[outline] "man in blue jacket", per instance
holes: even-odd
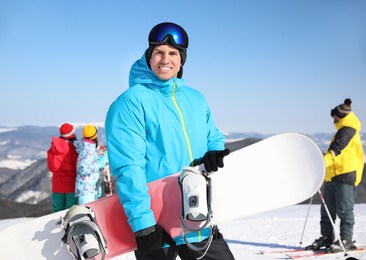
[[[129,83],[129,89],[116,99],[109,109],[105,123],[110,166],[112,172],[117,178],[118,193],[131,227],[136,236],[137,248],[135,254],[137,259],[175,259],[178,254],[182,260],[195,259],[203,254],[190,249],[184,244],[182,237],[173,239],[156,222],[154,215],[150,207],[150,199],[147,183],[160,179],[182,170],[183,167],[193,165],[198,162],[204,163],[207,171],[217,171],[218,167],[223,167],[223,158],[231,152],[224,147],[224,136],[216,127],[209,107],[203,95],[199,92],[183,85],[183,66],[187,58],[188,36],[184,29],[174,23],[162,23],[155,26],[149,34],[149,47],[145,52],[141,59],[135,62],[130,70]],[[235,259],[221,233],[216,231],[213,241],[204,259]],[[190,235],[190,241],[197,245],[204,244],[210,233],[208,228]],[[167,243],[170,247],[162,248]]]

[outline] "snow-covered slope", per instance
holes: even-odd
[[[264,213],[234,221],[222,224],[219,227],[230,247],[236,259],[241,260],[247,259],[252,260],[279,259],[288,259],[285,254],[269,255],[261,255],[260,250],[266,251],[296,249],[300,248],[301,237],[308,208],[308,205],[296,205]],[[310,209],[309,215],[301,245],[305,246],[311,243],[320,236],[320,229],[319,225],[320,215],[320,205],[312,205]],[[366,204],[356,204],[355,209],[356,224],[354,231],[354,238],[356,241],[356,245],[366,245]],[[15,223],[28,220],[20,217],[20,219],[0,220],[0,230]],[[125,255],[114,258],[114,260],[135,260],[133,252]],[[321,259],[327,260],[334,259],[346,259],[343,255],[321,257]],[[354,254],[354,256],[360,259],[366,259],[366,252]],[[336,223],[337,227],[340,224]]]
[[[254,260],[277,259],[288,259],[285,254],[269,255],[262,255],[259,250],[268,251],[277,250],[300,249],[300,242],[303,229],[308,208],[308,205],[297,205],[285,208],[222,224],[219,227],[221,232],[228,243],[236,260]],[[302,241],[302,247],[310,244],[320,236],[320,205],[312,205],[310,209],[309,217],[306,225],[304,237]],[[366,245],[366,204],[356,204],[355,209],[356,221],[354,238],[357,245]],[[115,260],[130,260],[135,259],[133,253],[115,258]],[[343,255],[322,257],[321,259],[328,260],[333,259],[346,259]],[[366,252],[354,254],[354,256],[360,259],[366,259]]]

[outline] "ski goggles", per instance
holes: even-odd
[[[184,49],[188,48],[188,36],[184,29],[178,25],[173,23],[163,23],[156,25],[150,32],[148,40],[150,44],[160,44],[165,43],[169,38],[174,47]]]
[[[331,117],[338,116],[340,118],[342,118],[348,115],[348,114],[340,112],[338,109],[334,108],[335,109],[331,109]]]
[[[332,117],[333,117],[337,114],[336,113],[335,109],[331,109],[331,114],[330,112],[331,116]]]

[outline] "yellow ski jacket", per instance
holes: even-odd
[[[361,181],[364,165],[364,154],[359,132],[361,129],[361,124],[359,120],[353,112],[352,112],[334,124],[338,132],[334,136],[328,149],[324,156],[326,167],[326,171],[325,182],[334,181],[357,186]]]

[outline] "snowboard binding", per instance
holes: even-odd
[[[79,206],[75,205],[71,207],[63,218],[61,217],[59,222],[57,223],[60,227],[60,228],[65,230],[65,235],[61,240],[67,247],[69,251],[75,259],[80,260],[84,260],[95,256],[101,253],[101,259],[104,260],[105,258],[105,254],[108,253],[106,241],[103,235],[96,222],[94,210],[89,207],[81,205]],[[73,241],[75,245],[77,253],[72,252],[70,245],[71,241]]]
[[[189,242],[185,236],[184,232],[184,228],[192,232],[198,232],[206,228],[211,221],[212,216],[211,203],[211,179],[207,173],[199,171],[196,167],[184,167],[178,179],[182,195],[182,201],[181,224],[182,236],[187,246],[194,251],[206,250],[201,258],[205,255],[212,241],[213,237],[212,226],[210,226],[210,235],[206,244],[202,247],[196,247]],[[205,223],[200,227],[195,229],[187,225],[187,220],[192,221]]]

